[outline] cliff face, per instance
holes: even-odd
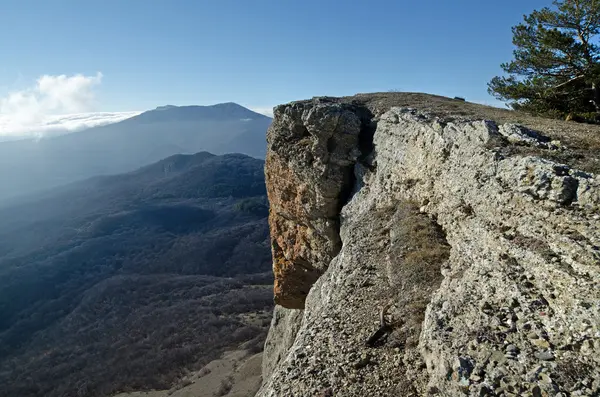
[[[332,258],[339,252],[341,245],[339,234],[339,211],[346,198],[351,181],[361,127],[361,120],[349,106],[320,104],[306,106],[300,102],[287,106],[277,107],[274,112],[277,116],[268,134],[269,150],[266,161],[266,175],[271,212],[269,221],[271,230],[275,280],[275,302],[283,307],[296,309],[304,307],[304,301],[309,289],[327,267]]]
[[[266,347],[260,396],[290,396],[517,395],[548,396],[591,395],[600,391],[600,179],[595,173],[600,145],[575,125],[532,119],[521,115],[435,97],[395,94],[336,99],[316,99],[277,107],[269,133],[266,172],[271,211],[270,221],[276,281],[275,294],[278,305]],[[542,133],[507,122],[516,117]]]

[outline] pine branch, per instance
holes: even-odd
[[[548,88],[546,91],[554,90],[565,86],[581,79],[585,77],[584,75],[581,75],[574,77],[567,81],[559,84],[555,86]]]

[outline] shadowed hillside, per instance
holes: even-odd
[[[269,321],[272,301],[266,202],[262,161],[238,154],[217,156],[205,152],[190,156],[176,155],[128,174],[95,178],[54,190],[34,199],[0,210],[0,333],[0,396],[92,396],[113,394],[120,391],[168,388],[185,370],[197,368],[218,357],[223,351],[247,342],[256,350],[260,350]]]

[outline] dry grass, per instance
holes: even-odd
[[[569,390],[577,384],[577,382],[586,378],[592,378],[594,372],[592,367],[586,364],[579,362],[574,359],[567,358],[557,362],[557,366],[553,372],[552,377],[557,383],[563,385],[564,390]]]
[[[426,215],[419,212],[418,207],[413,203],[405,202],[398,205],[390,221],[390,237],[391,241],[390,256],[392,293],[395,297],[396,307],[394,318],[401,319],[403,324],[391,335],[392,343],[407,348],[413,348],[417,345],[426,308],[430,301],[432,292],[438,289],[442,281],[441,266],[449,258],[450,247],[446,241],[444,233],[440,226]]]
[[[524,113],[467,102],[440,96],[418,93],[407,93],[392,92],[384,93],[358,94],[352,97],[334,98],[327,99],[334,102],[350,103],[367,107],[374,116],[379,116],[392,107],[407,107],[417,109],[445,119],[460,118],[472,120],[492,120],[499,124],[510,123],[516,123],[540,132],[554,140],[559,140],[568,149],[564,151],[552,151],[519,146],[512,146],[512,153],[518,155],[538,155],[586,171],[600,173],[600,126],[560,120],[537,117]]]
[[[448,259],[450,248],[446,241],[443,230],[426,215],[419,212],[418,207],[412,203],[402,203],[397,208],[393,218],[394,223],[392,241],[393,252],[398,258],[401,264],[402,283],[405,288],[424,285],[434,285],[439,283],[442,278],[440,270],[441,264]]]

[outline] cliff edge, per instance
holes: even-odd
[[[600,393],[600,127],[534,118],[522,114],[424,94],[389,93],[359,95],[347,98],[318,98],[278,106],[269,132],[265,171],[271,210],[270,218],[276,309],[264,354],[263,385],[257,396],[411,396],[423,395],[588,396]]]

